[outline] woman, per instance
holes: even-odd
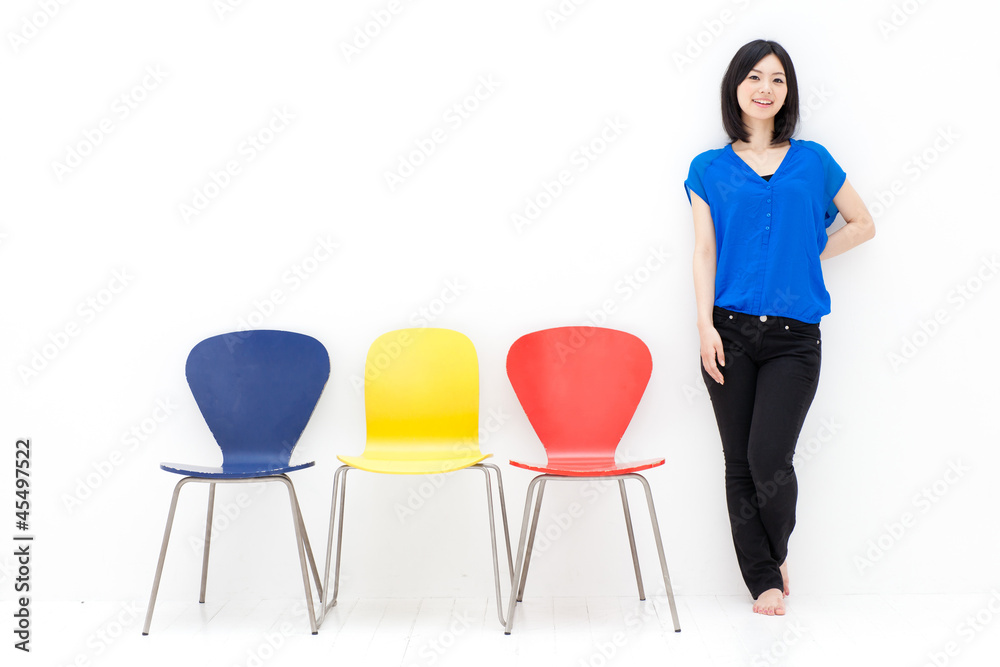
[[[840,254],[875,236],[873,219],[840,167],[821,144],[792,138],[798,118],[798,91],[792,62],[785,50],[774,41],[756,40],[741,47],[732,60],[722,82],[722,121],[732,142],[723,148],[706,151],[693,159],[685,186],[693,210],[695,241],[693,268],[703,377],[711,398],[723,446],[728,510],[738,562],[758,614],[782,615],[789,590],[786,561],[788,540],[794,526],[797,485],[792,465],[795,444],[818,384],[821,355],[820,318],[830,312],[830,297],[824,285],[820,261]],[[839,210],[847,224],[831,235],[826,232]]]

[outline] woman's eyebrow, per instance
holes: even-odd
[[[764,73],[760,70],[752,67],[751,72],[756,72],[762,74]],[[777,75],[779,75],[784,76],[784,72],[779,71],[772,74]]]

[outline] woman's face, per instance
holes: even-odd
[[[783,105],[787,94],[787,85],[781,62],[775,54],[769,54],[754,66],[737,88],[737,98],[745,119],[750,118],[765,120],[774,117]]]

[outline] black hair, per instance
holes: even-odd
[[[749,142],[749,132],[742,120],[741,110],[737,97],[737,88],[755,65],[770,54],[774,54],[782,63],[787,90],[785,103],[775,116],[771,144],[782,144],[794,134],[799,116],[799,102],[797,82],[791,58],[782,46],[774,41],[759,39],[746,44],[739,49],[732,59],[722,81],[721,88],[721,101],[723,125],[732,141],[740,140]]]

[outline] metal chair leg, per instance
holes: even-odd
[[[195,479],[191,477],[184,477],[175,485],[169,510],[157,566],[149,602],[142,632],[142,635],[148,635],[152,616],[160,582],[171,531],[180,490],[182,486]]]
[[[510,580],[513,580],[513,561],[510,543],[504,491],[500,468],[494,464],[484,463],[481,464],[484,468],[493,469],[497,477],[503,526],[504,528],[505,542],[509,573]]]
[[[318,571],[318,566],[314,556],[308,536],[303,517],[301,507],[297,499],[297,494],[293,495],[296,510],[298,514],[298,522],[302,537],[304,548],[317,590],[318,597],[322,597],[323,588]]]
[[[532,495],[537,485],[542,481],[543,477],[539,475],[531,481],[527,489],[517,555],[515,562],[515,574],[512,581],[520,581],[522,577],[522,568],[525,556],[525,544],[532,505]],[[512,628],[517,599],[517,588],[512,585],[507,612],[507,621],[505,625],[505,635],[510,635]]]
[[[497,612],[501,625],[506,626],[506,620],[503,615],[498,558],[496,543],[496,538],[495,521],[493,503],[492,488],[489,471],[485,465],[479,464],[470,467],[480,469],[484,474],[486,482],[487,502],[490,528],[492,557],[497,605]],[[506,520],[505,523],[505,536],[509,555],[509,536],[506,530]]]
[[[313,604],[305,546],[307,539],[303,530],[304,526],[299,509],[296,495],[291,481],[286,475],[277,475],[272,478],[283,482],[288,490],[293,519],[297,550],[299,558],[302,577],[305,592],[307,611],[311,631],[314,636],[319,632]],[[309,559],[313,558],[310,553]]]
[[[204,603],[205,599],[207,583],[207,575],[211,538],[211,534],[214,510],[214,506],[216,487],[216,483],[210,483],[208,504],[204,545],[201,583],[199,599],[199,603]]]
[[[344,506],[347,473],[351,468],[343,464],[335,471],[331,503],[331,507],[327,546],[321,609],[320,616],[320,624],[324,621],[327,610],[336,605],[339,588],[339,581],[343,532]],[[331,564],[335,561],[334,583],[332,597],[330,595],[330,576]],[[335,559],[333,548],[334,532],[337,528],[337,542]]]
[[[644,488],[657,549],[664,581],[667,596],[675,632],[680,632],[681,630],[677,611],[667,566],[651,492],[650,487],[646,479],[641,475],[633,473],[623,476],[625,477],[638,479],[642,484]]]
[[[545,486],[545,478],[541,477],[538,493],[536,500],[526,551],[524,557],[524,562],[521,575],[518,583],[517,600],[519,602],[523,600],[523,594],[525,586],[528,569],[532,555],[535,536],[540,514],[540,509]]]
[[[214,512],[215,488],[217,483],[225,482],[236,483],[253,483],[275,481],[283,482],[288,490],[292,512],[293,524],[305,591],[311,630],[313,634],[317,634],[318,625],[316,621],[311,589],[309,582],[309,564],[317,584],[317,591],[322,599],[323,590],[320,586],[318,570],[311,548],[298,501],[291,480],[285,475],[273,475],[264,477],[231,479],[185,477],[178,482],[174,489],[165,529],[153,585],[142,634],[148,635],[150,624],[161,577],[180,490],[184,484],[194,481],[210,484],[205,544],[203,554],[200,602],[204,602],[207,579],[207,566],[209,557],[212,519]]]
[[[635,573],[639,596],[640,601],[645,600],[645,596],[642,581],[637,553],[630,513],[624,481],[623,479],[618,479],[619,484],[630,547]]]

